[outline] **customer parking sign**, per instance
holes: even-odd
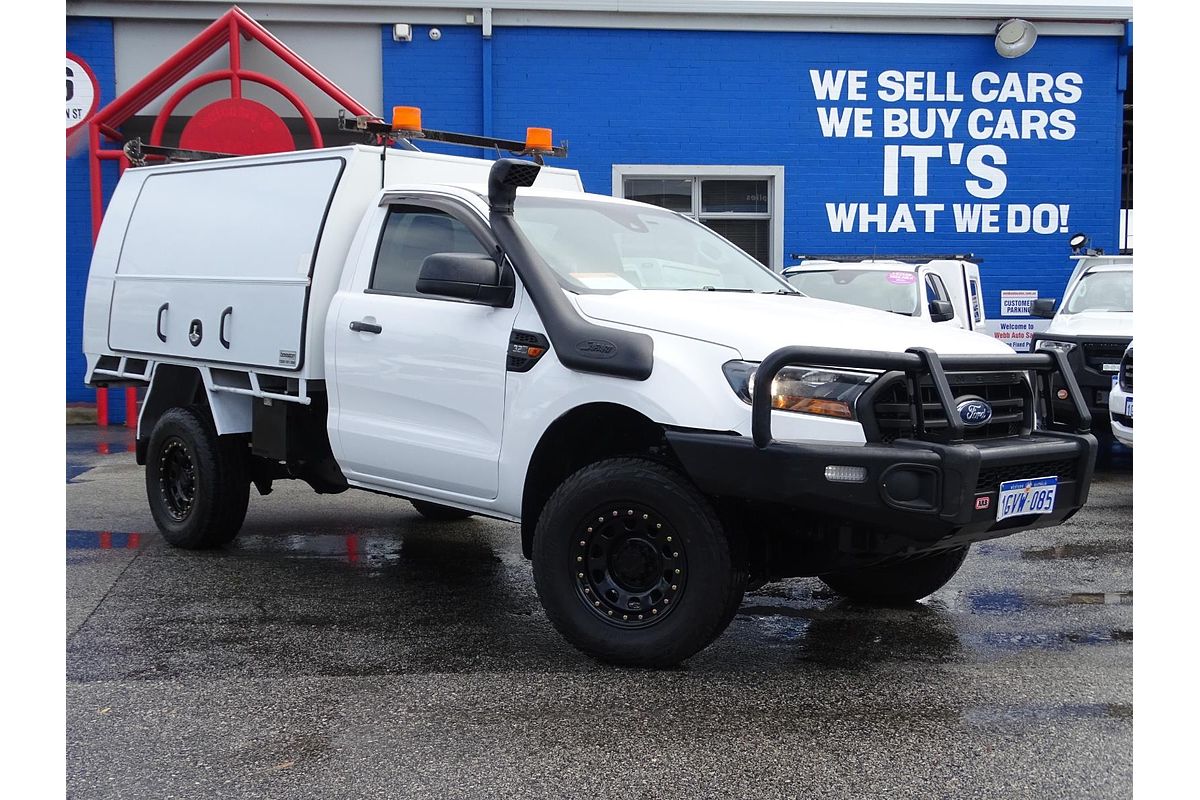
[[[1038,290],[1001,290],[1001,316],[1029,316],[1033,301],[1038,299]]]

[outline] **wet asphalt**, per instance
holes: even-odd
[[[493,520],[427,523],[405,501],[359,492],[319,497],[302,484],[280,483],[268,498],[253,494],[243,533],[227,550],[201,554],[170,549],[153,528],[129,431],[68,427],[66,564],[67,796],[73,798],[474,798],[507,797],[684,798],[702,797],[1123,798],[1131,795],[1132,667],[1132,460],[1119,445],[1103,462],[1087,507],[1065,525],[976,545],[957,577],[931,598],[911,608],[882,610],[846,603],[809,578],[775,583],[749,594],[724,636],[680,668],[664,671],[616,669],[593,662],[560,640],[539,607],[515,526]]]

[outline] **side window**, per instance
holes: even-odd
[[[949,300],[949,295],[940,277],[936,274],[928,273],[925,280],[926,294],[926,303],[936,301],[945,301]]]
[[[370,283],[370,290],[433,299],[416,291],[415,287],[423,261],[431,254],[448,252],[488,254],[483,246],[463,223],[451,215],[439,210],[425,207],[395,205],[390,209],[379,244]]]

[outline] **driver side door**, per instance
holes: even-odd
[[[489,230],[470,209],[446,199],[412,197],[379,209],[377,246],[364,249],[351,284],[339,291],[327,333],[334,345],[331,424],[336,455],[348,479],[393,490],[433,490],[471,498],[492,499],[497,496],[499,455],[503,431],[507,348],[523,294],[519,285],[510,308],[418,293],[415,286],[423,262],[430,254],[451,252],[496,255],[497,249]]]

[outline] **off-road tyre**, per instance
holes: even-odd
[[[874,605],[893,606],[909,605],[935,592],[947,583],[958,571],[969,551],[970,544],[961,547],[918,556],[899,562],[850,571],[820,575],[821,580],[831,589],[849,599]]]
[[[247,441],[243,436],[218,436],[207,410],[200,407],[177,407],[164,412],[154,427],[147,450],[145,476],[148,501],[156,524],[169,544],[186,549],[202,549],[219,547],[231,541],[241,528],[248,507],[250,484]]]
[[[625,666],[668,667],[686,660],[718,637],[734,616],[745,592],[746,571],[733,563],[730,544],[720,520],[711,504],[684,475],[668,466],[643,458],[615,458],[593,463],[570,476],[553,493],[538,518],[533,543],[533,569],[537,593],[551,623],[573,646],[601,661]]]
[[[449,506],[414,499],[409,501],[419,514],[424,518],[431,521],[457,521],[466,519],[473,516],[472,512]]]

